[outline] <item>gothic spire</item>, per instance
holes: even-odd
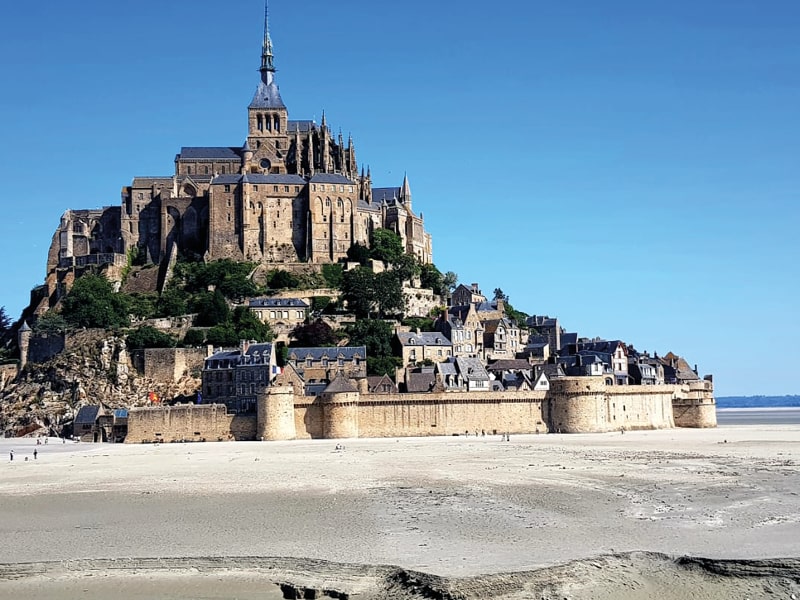
[[[268,0],[265,0],[264,38],[262,50],[262,57],[260,70],[262,74],[262,78],[266,83],[268,78],[271,78],[266,73],[274,73],[276,70],[274,66],[274,59],[272,43],[269,33],[268,10]]]

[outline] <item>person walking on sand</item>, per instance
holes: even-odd
[[[34,459],[37,460],[38,454],[38,450],[36,449],[34,449],[33,454]]]
[[[13,463],[14,457],[14,451],[12,450],[10,450],[10,461],[12,461]]]

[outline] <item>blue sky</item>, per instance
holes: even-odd
[[[433,234],[435,263],[488,292],[500,286],[519,310],[559,317],[566,328],[582,335],[624,339],[641,350],[681,353],[703,373],[713,373],[718,395],[800,393],[794,372],[800,361],[798,302],[800,295],[800,4],[794,1],[583,1],[427,2],[378,3],[361,0],[288,2],[272,0],[270,11],[278,81],[292,119],[317,118],[325,111],[330,125],[354,136],[359,163],[370,164],[376,186],[399,185],[408,172],[416,208]],[[260,0],[190,0],[67,3],[45,0],[35,3],[15,2],[4,9],[0,51],[5,83],[0,99],[2,141],[0,145],[2,289],[0,303],[15,318],[27,302],[30,289],[43,282],[47,250],[61,214],[67,209],[116,205],[134,175],[171,175],[175,153],[184,145],[239,145],[246,135],[246,109],[258,80],[263,5]]]

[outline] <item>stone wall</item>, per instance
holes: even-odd
[[[204,361],[208,354],[207,348],[148,348],[143,351],[142,367],[144,376],[153,380],[173,382],[178,380],[186,374],[196,372],[198,377],[202,370]]]
[[[676,426],[694,428],[712,428],[717,426],[716,405],[713,395],[713,384],[708,381],[697,381],[681,387],[681,391],[672,402],[672,407]]]
[[[30,341],[28,352],[27,362],[31,363],[40,364],[46,362],[62,352],[65,348],[65,335],[56,333],[54,334],[48,334],[32,335]]]
[[[551,388],[548,395],[547,404],[551,427],[555,432],[570,433],[583,433],[619,430],[671,428],[675,426],[672,409],[672,403],[677,387],[672,385],[652,386],[606,386],[602,377],[568,377],[554,379],[550,382]]]
[[[128,414],[128,433],[125,443],[144,443],[151,442],[249,440],[256,440],[256,416],[249,416],[228,414],[225,405],[211,404],[209,405],[185,405],[137,408],[131,409]]]
[[[688,385],[632,386],[606,386],[602,377],[570,377],[551,380],[551,391],[469,393],[367,394],[352,392],[311,397],[268,391],[259,398],[259,419],[257,428],[255,417],[245,417],[237,425],[234,415],[226,415],[222,405],[136,409],[129,420],[129,441],[154,440],[160,432],[159,439],[233,438],[240,439],[303,439],[357,437],[392,437],[475,434],[521,433],[583,433],[676,427],[712,427],[716,425],[711,383],[706,381]]]

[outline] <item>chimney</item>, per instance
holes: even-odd
[[[477,294],[480,293],[478,283],[473,283],[471,284],[472,292]]]

